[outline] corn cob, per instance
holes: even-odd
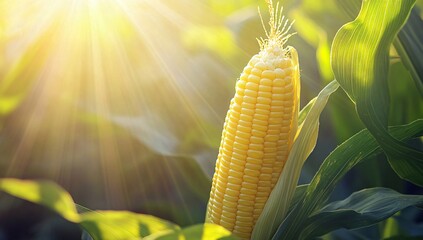
[[[213,180],[207,212],[207,221],[223,226],[242,239],[249,239],[255,224],[274,186],[278,180],[286,161],[296,133],[299,101],[299,73],[297,53],[295,49],[291,47],[284,48],[284,45],[289,37],[288,31],[292,24],[288,26],[277,5],[275,11],[271,0],[268,2],[270,14],[270,32],[266,31],[267,39],[259,39],[260,52],[253,57],[245,68],[236,84],[236,93],[230,103],[230,107],[226,117]]]

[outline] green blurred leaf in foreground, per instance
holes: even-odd
[[[227,230],[223,227],[218,225],[209,223],[200,224],[188,227],[180,230],[174,231],[163,232],[151,235],[143,239],[146,240],[178,240],[193,239],[218,240],[216,239],[226,240],[239,239],[231,235],[231,232]]]
[[[69,221],[74,222],[80,222],[80,217],[77,212],[76,207],[70,194],[65,191],[59,186],[53,182],[47,181],[37,181],[39,182],[14,179],[0,179],[0,190],[9,194],[15,197],[23,199],[46,207],[54,211]]]
[[[124,239],[132,239],[136,237],[144,237],[157,232],[169,230],[178,230],[179,228],[177,225],[150,215],[137,214],[126,211],[94,211],[81,214],[81,226],[95,239],[107,240]]]
[[[336,185],[346,173],[359,163],[373,157],[382,152],[380,146],[367,129],[361,131],[337,147],[325,160],[307,188],[304,198],[300,201],[289,214],[279,228],[273,238],[274,239],[286,238],[287,239],[298,239],[308,218],[315,212],[319,210],[326,203],[330,196]],[[420,137],[423,133],[423,120],[417,120],[410,124],[401,126],[391,127],[390,134],[400,140],[407,140],[416,137]],[[305,238],[308,236],[301,236]]]
[[[388,75],[389,69],[389,49],[394,38],[407,19],[415,2],[411,0],[375,0],[371,1],[364,1],[358,17],[353,21],[343,26],[337,33],[332,46],[332,67],[336,78],[342,87],[356,104],[357,111],[361,119],[378,142],[387,155],[389,163],[399,176],[418,185],[423,186],[423,153],[409,147],[404,143],[392,137],[387,130],[389,107]]]
[[[76,210],[76,206],[71,197],[67,192],[55,183],[47,181],[33,181],[13,179],[0,179],[0,190],[13,196],[19,198],[47,207],[69,221],[80,224],[80,226],[88,232],[94,240],[105,240],[110,239],[117,240],[138,239],[142,237],[162,231],[166,231],[180,229],[177,225],[171,223],[153,216],[122,211],[98,211],[87,212],[79,215]]]
[[[371,225],[388,218],[397,212],[403,209],[411,206],[423,204],[423,196],[417,195],[407,195],[401,194],[393,190],[386,188],[369,188],[354,193],[349,197],[341,201],[334,202],[327,205],[318,212],[314,214],[308,219],[308,223],[305,225],[301,235],[311,238],[319,236],[336,229],[343,228],[349,229],[363,227]]]

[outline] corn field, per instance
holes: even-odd
[[[83,240],[266,239],[391,239],[422,239],[423,234],[423,0],[256,0],[225,1],[221,0],[60,0],[0,0],[0,240],[48,239]]]

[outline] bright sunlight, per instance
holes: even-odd
[[[151,155],[156,152],[165,156],[175,156],[183,154],[179,146],[180,138],[189,128],[192,134],[199,134],[206,145],[218,138],[218,130],[210,135],[210,126],[219,126],[222,121],[209,104],[211,98],[218,100],[218,96],[208,96],[202,93],[208,86],[195,81],[195,74],[206,74],[194,66],[205,60],[215,64],[208,71],[216,71],[213,76],[206,76],[218,84],[223,84],[228,74],[212,59],[195,60],[191,58],[188,52],[179,46],[183,45],[181,34],[187,29],[195,26],[190,20],[199,18],[200,14],[191,14],[179,6],[157,1],[109,0],[74,0],[60,1],[39,0],[35,1],[3,1],[1,7],[2,44],[5,52],[0,73],[2,77],[0,110],[3,117],[17,111],[17,119],[7,124],[13,127],[9,134],[14,143],[7,150],[10,158],[6,176],[22,176],[29,170],[43,163],[49,169],[45,172],[33,172],[34,177],[46,174],[51,178],[70,183],[74,173],[82,166],[98,171],[94,178],[105,184],[104,206],[121,207],[131,205],[125,197],[127,181],[140,182],[134,173],[129,180],[123,176],[124,168],[138,163],[138,157]],[[87,145],[88,151],[77,157],[79,150],[85,143],[81,139],[87,140],[93,146]],[[203,7],[197,3],[187,3],[188,8],[197,9]],[[147,147],[139,148],[133,141],[140,141]],[[125,135],[125,141],[116,141],[121,134]],[[199,111],[199,104],[208,111]],[[214,165],[208,160],[207,165]]]

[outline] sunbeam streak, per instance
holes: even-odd
[[[167,1],[135,0],[68,0],[58,1],[40,0],[32,1],[19,0],[0,2],[0,48],[4,56],[0,61],[0,115],[9,119],[3,123],[6,127],[3,133],[12,143],[0,146],[7,149],[7,164],[2,174],[11,177],[47,177],[58,181],[72,189],[79,187],[82,181],[86,181],[85,185],[97,188],[94,192],[103,196],[103,203],[96,203],[96,207],[113,208],[127,208],[133,206],[144,211],[150,211],[147,206],[155,202],[158,195],[168,195],[169,199],[176,199],[173,208],[188,212],[187,204],[182,200],[184,193],[172,187],[176,182],[176,173],[168,174],[174,164],[173,157],[201,155],[198,149],[184,149],[181,145],[195,134],[205,145],[217,138],[209,133],[221,125],[221,119],[210,99],[220,97],[209,93],[205,96],[207,85],[223,84],[226,88],[229,73],[210,57],[202,59],[209,66],[207,72],[184,46],[182,35],[187,28],[195,26],[190,18],[196,18]],[[163,171],[151,173],[146,161],[159,161]],[[198,9],[205,8],[201,3],[186,1],[186,8]],[[158,181],[165,189],[154,189],[148,182]],[[134,200],[134,195],[146,201],[142,204]],[[210,79],[206,86],[202,79]]]

